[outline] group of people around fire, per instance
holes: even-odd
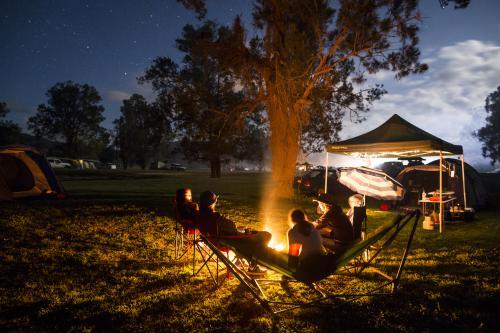
[[[304,212],[299,209],[291,210],[288,217],[292,226],[287,234],[288,244],[301,244],[301,251],[298,259],[302,260],[313,255],[320,255],[331,253],[339,255],[346,251],[355,241],[355,236],[352,221],[352,209],[346,215],[330,194],[321,193],[315,200],[318,204],[318,212],[320,216],[317,220],[310,222]],[[214,238],[229,236],[241,236],[242,241],[257,247],[266,247],[273,236],[267,231],[256,231],[237,227],[233,221],[217,212],[216,207],[219,197],[211,191],[201,193],[198,205],[193,201],[191,188],[181,188],[176,193],[176,206],[178,217],[182,220],[195,221],[197,227],[201,233]],[[250,263],[249,272],[261,273],[265,272],[254,263]],[[350,200],[359,199],[353,195]]]

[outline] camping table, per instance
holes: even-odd
[[[442,203],[444,204],[451,203],[452,207],[453,205],[453,201],[456,200],[456,197],[452,197],[444,198],[444,196],[442,201],[436,200],[438,201],[430,200],[430,198],[429,198],[418,200],[419,205],[421,202],[422,204],[422,212],[424,217],[425,215],[426,210],[426,206],[429,202],[430,203],[434,204],[434,211],[435,209],[435,205],[438,204]],[[440,223],[443,223],[445,221],[440,221]]]
[[[431,200],[428,198],[426,199],[417,201],[420,203],[418,204],[422,203],[422,207],[423,215],[425,216],[426,209],[426,205],[427,203],[431,203],[434,204],[434,210],[436,204],[440,204],[441,203],[439,200],[435,201]],[[456,201],[456,197],[452,197],[450,198],[443,198],[442,204],[452,203],[455,199]]]

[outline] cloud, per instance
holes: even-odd
[[[120,102],[126,99],[130,98],[131,94],[123,91],[115,90],[111,90],[106,93],[107,98],[112,101],[119,102]]]
[[[486,96],[496,89],[500,84],[500,45],[474,40],[467,40],[443,47],[433,51],[426,55],[426,61],[432,65],[426,74],[407,77],[400,81],[394,81],[386,73],[376,76],[377,81],[385,84],[389,92],[379,101],[375,103],[367,117],[367,121],[359,125],[351,124],[347,121],[341,134],[342,140],[361,134],[378,126],[388,119],[392,114],[396,113],[421,128],[452,143],[464,145],[466,159],[474,163],[484,163],[484,159],[481,155],[481,144],[471,133],[484,125],[486,114],[484,110],[484,103]]]
[[[132,90],[141,95],[149,102],[153,102],[156,98],[156,94],[153,90],[151,84],[147,83],[142,84],[138,84],[137,81],[133,81],[130,85]]]

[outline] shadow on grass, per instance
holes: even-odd
[[[102,302],[89,301],[76,304],[66,303],[57,306],[47,313],[30,319],[30,323],[35,326],[48,331],[68,331],[77,328],[83,329],[84,328],[99,331],[117,331],[131,320],[130,316],[124,314],[119,312],[110,312]]]

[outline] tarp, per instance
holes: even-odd
[[[329,144],[326,147],[327,152],[355,156],[363,156],[387,158],[402,157],[431,156],[438,156],[441,150],[443,155],[459,155],[463,154],[462,146],[449,143],[415,126],[396,114],[395,114],[383,124],[371,131],[356,137],[335,143]]]

